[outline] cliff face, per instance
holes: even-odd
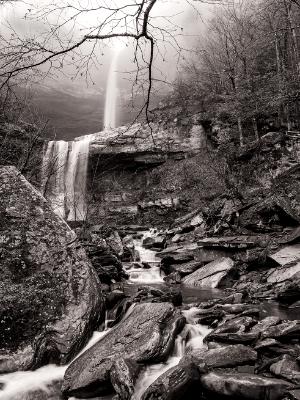
[[[169,124],[158,123],[149,125],[145,124],[136,124],[130,127],[122,127],[94,134],[90,143],[90,151],[88,189],[90,194],[89,209],[90,219],[103,222],[103,218],[126,222],[137,223],[152,221],[156,223],[178,215],[185,201],[181,196],[182,188],[189,180],[201,153],[205,152],[207,144],[206,133],[200,122],[193,122],[182,126],[175,120]]]
[[[97,159],[97,161],[105,160],[107,165],[108,159],[113,159],[113,163],[123,164],[124,169],[148,166],[157,165],[165,162],[168,158],[175,159],[185,158],[197,153],[201,149],[206,146],[206,136],[203,127],[199,124],[183,128],[175,125],[168,126],[157,124],[135,124],[129,127],[125,126],[110,130],[101,132],[94,134],[90,146],[90,153],[93,160]],[[117,155],[117,159],[112,158]]]

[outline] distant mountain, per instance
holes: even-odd
[[[57,139],[70,140],[78,136],[96,132],[102,130],[105,99],[104,92],[88,91],[80,87],[76,88],[63,85],[60,88],[48,86],[40,86],[35,88],[31,102],[46,119],[49,120],[49,124],[55,129]]]
[[[56,82],[54,86],[50,84],[36,86],[32,92],[31,99],[32,104],[49,122],[50,126],[54,128],[56,139],[67,140],[71,140],[76,137],[101,131],[103,128],[103,122],[105,102],[105,89],[101,88],[97,90],[91,88],[87,88],[75,83],[68,84],[64,82],[59,85]],[[120,95],[118,111],[118,126],[129,124],[134,121],[138,113],[142,109],[143,102],[141,98],[135,98],[135,106],[132,105],[130,91],[122,87]],[[156,106],[160,100],[161,96],[153,94],[152,101],[152,106]]]

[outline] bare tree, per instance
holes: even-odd
[[[182,29],[177,25],[172,11],[165,15],[159,15],[159,6],[164,3],[160,0],[97,0],[71,1],[63,0],[39,5],[26,3],[26,9],[24,13],[24,19],[37,26],[36,32],[26,35],[19,33],[17,28],[8,23],[0,37],[0,89],[6,88],[8,84],[21,76],[27,76],[29,70],[34,74],[46,74],[51,70],[62,70],[65,65],[75,64],[76,74],[85,75],[86,79],[91,79],[90,68],[94,66],[99,66],[99,57],[103,52],[104,47],[116,39],[123,41],[128,46],[134,46],[134,61],[136,65],[136,74],[135,81],[147,82],[147,87],[145,95],[145,102],[142,108],[148,118],[149,107],[154,75],[153,60],[161,53],[161,49],[167,45],[177,50],[180,55],[182,51],[177,34],[182,35]],[[184,0],[197,11],[196,3],[219,3],[219,0]]]

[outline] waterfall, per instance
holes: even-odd
[[[104,130],[108,129],[115,128],[117,124],[116,119],[116,106],[118,94],[117,80],[118,72],[117,74],[118,61],[120,53],[120,50],[115,50],[111,63],[108,76],[106,91],[105,109],[104,118]]]
[[[44,195],[49,201],[55,213],[62,217],[70,221],[80,221],[85,220],[87,211],[86,196],[87,174],[89,147],[92,135],[87,135],[73,142],[59,141],[49,141],[43,160],[42,177],[42,191]]]

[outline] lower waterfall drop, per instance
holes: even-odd
[[[86,193],[88,165],[89,147],[93,135],[87,135],[72,142],[60,141],[49,141],[43,160],[42,175],[42,192],[49,201],[55,213],[69,221],[81,221],[86,219],[87,209]]]

